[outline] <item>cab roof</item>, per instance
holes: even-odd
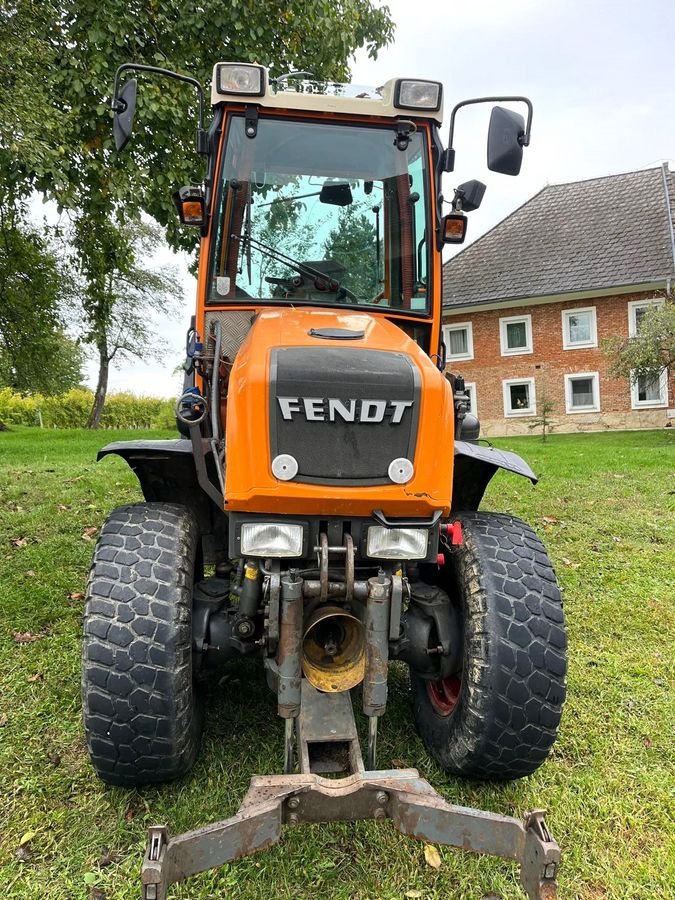
[[[255,66],[263,72],[261,90],[257,95],[223,90],[219,84],[219,68],[238,65],[247,66],[251,64],[216,63],[213,71],[211,101],[213,106],[224,103],[244,103],[272,109],[289,109],[301,111],[313,111],[364,116],[400,118],[429,118],[441,124],[443,115],[443,98],[442,85],[438,82],[440,89],[438,109],[411,108],[395,105],[398,84],[402,81],[424,82],[429,83],[429,79],[395,78],[386,81],[381,87],[369,88],[351,84],[297,80],[293,86],[285,84],[285,80],[270,79],[267,68]]]

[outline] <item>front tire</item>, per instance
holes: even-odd
[[[199,750],[201,716],[198,712],[192,668],[191,607],[199,540],[198,525],[188,508],[169,503],[141,503],[115,508],[103,526],[93,556],[87,591],[82,658],[82,696],[85,731],[91,760],[99,777],[109,784],[133,786],[176,779],[191,769]]]
[[[414,723],[428,751],[443,769],[456,775],[494,780],[508,780],[529,775],[543,763],[555,741],[566,692],[566,639],[561,595],[552,566],[541,541],[530,527],[515,517],[495,513],[473,512],[460,514],[464,542],[449,553],[443,583],[457,609],[463,631],[462,663],[459,672],[434,683],[411,671]]]

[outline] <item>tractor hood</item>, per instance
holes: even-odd
[[[375,508],[392,517],[427,517],[436,510],[450,511],[454,411],[450,386],[426,354],[398,326],[384,317],[317,310],[286,310],[263,310],[257,317],[236,358],[229,380],[226,434],[226,509],[236,511],[336,516],[371,516]]]

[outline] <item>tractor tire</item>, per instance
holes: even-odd
[[[566,638],[561,595],[553,568],[542,543],[529,525],[509,515],[469,511],[458,516],[463,532],[463,543],[446,554],[446,567],[442,569],[443,585],[457,609],[463,633],[461,671],[434,683],[411,671],[413,714],[416,727],[428,752],[444,770],[455,775],[488,780],[508,780],[530,775],[544,762],[556,738],[566,691]]]
[[[193,588],[200,536],[197,523],[188,508],[170,503],[141,503],[115,508],[104,524],[94,552],[86,596],[82,658],[82,698],[85,730],[91,760],[98,775],[106,783],[130,787],[176,779],[189,771],[199,752],[201,723],[193,678],[191,618]]]

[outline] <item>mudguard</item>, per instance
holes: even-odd
[[[461,440],[454,443],[454,465],[452,511],[477,510],[490,480],[499,468],[528,478],[534,485],[539,480],[528,464],[515,453],[490,446]]]
[[[124,459],[136,474],[145,499],[151,501],[174,502],[190,507],[194,512],[204,533],[214,532],[214,519],[222,517],[222,504],[217,508],[215,496],[202,488],[201,481],[207,478],[213,491],[217,477],[210,442],[202,439],[204,471],[200,480],[199,461],[195,458],[192,441],[188,439],[169,439],[165,440],[143,440],[110,443],[98,451],[97,461],[109,455],[117,455]]]

